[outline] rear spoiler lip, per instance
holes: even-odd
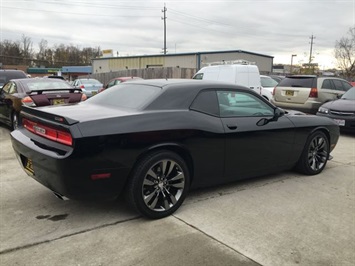
[[[75,91],[80,92],[82,92],[82,89],[80,88],[64,88],[60,89],[46,89],[36,90],[32,90],[28,92],[27,91],[27,95],[31,95],[33,93],[42,94],[44,92],[49,91],[53,92],[58,91],[69,91],[69,93],[74,93]]]
[[[45,111],[34,108],[28,106],[22,105],[21,114],[21,116],[34,118],[36,120],[46,120],[57,124],[66,125],[70,126],[71,125],[79,123],[79,121],[66,117],[59,115],[54,114],[45,112]]]

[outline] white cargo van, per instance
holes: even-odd
[[[247,87],[253,90],[259,94],[261,94],[261,86],[260,75],[258,67],[250,62],[243,60],[238,60],[236,61],[225,61],[212,63],[208,66],[201,68],[193,77],[193,79],[210,80],[228,82],[239,85]]]

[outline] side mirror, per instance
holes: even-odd
[[[270,119],[264,118],[260,119],[257,123],[258,126],[263,126],[269,123],[270,122],[276,121],[286,113],[282,110],[283,109],[277,108],[274,111],[274,116]]]
[[[283,116],[285,113],[285,111],[279,108],[276,108],[274,112],[274,118],[273,116],[274,121],[277,121],[278,118]]]

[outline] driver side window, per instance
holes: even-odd
[[[220,117],[228,117],[263,116],[274,116],[274,109],[268,105],[260,99],[253,95],[249,93],[244,92],[224,91],[218,91],[217,93],[219,105],[220,113]]]

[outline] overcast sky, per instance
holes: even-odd
[[[164,45],[164,36],[163,9],[166,4],[167,46],[168,53],[202,52],[209,51],[242,50],[274,56],[274,63],[290,64],[292,54],[298,54],[293,59],[293,64],[309,62],[311,35],[315,36],[313,48],[314,62],[318,62],[322,69],[337,65],[334,56],[335,41],[347,35],[349,28],[355,26],[355,0],[217,0],[213,1],[173,0],[160,1],[150,0],[139,1],[99,0],[0,0],[0,40],[20,41],[23,34],[32,40],[34,49],[38,49],[39,42],[44,38],[52,49],[57,44],[74,45],[81,48],[98,46],[102,49],[113,49],[114,53],[123,56],[161,53]]]

